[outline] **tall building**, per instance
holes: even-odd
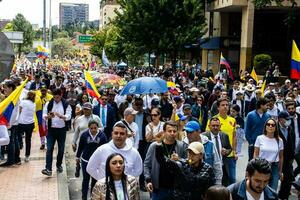
[[[282,6],[273,4],[261,9],[256,9],[253,4],[253,0],[206,0],[206,10],[207,26],[208,30],[206,35],[201,39],[200,44],[202,51],[202,69],[212,69],[216,73],[219,69],[219,65],[220,53],[222,52],[224,56],[230,63],[235,74],[238,75],[240,71],[251,70],[253,65],[253,59],[255,55],[264,53],[271,55],[273,61],[279,64],[281,72],[287,75],[289,73],[290,65],[292,38],[300,43],[300,28],[299,24],[300,18],[300,0],[295,0],[296,4],[292,4],[288,1],[284,1]]]
[[[120,6],[117,2],[117,0],[102,0],[100,3],[100,21],[99,28],[101,29],[111,21],[109,20],[111,20],[116,17],[115,9],[116,10],[120,10]]]
[[[87,4],[66,3],[65,3],[60,3],[59,10],[59,24],[61,28],[69,23],[76,23],[87,22],[89,19],[89,5]]]

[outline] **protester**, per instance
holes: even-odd
[[[42,174],[49,176],[53,175],[52,174],[52,170],[53,152],[56,140],[58,145],[58,150],[56,164],[58,174],[63,172],[62,161],[63,160],[65,144],[67,127],[65,122],[71,119],[71,112],[72,112],[71,108],[68,104],[62,97],[62,91],[59,89],[53,89],[53,99],[48,102],[44,107],[43,112],[43,118],[48,121],[47,149],[46,156],[46,167],[42,170]]]
[[[271,174],[269,184],[270,187],[276,191],[277,191],[278,183],[279,179],[283,180],[282,168],[283,160],[283,148],[284,148],[282,139],[279,137],[278,126],[277,122],[275,121],[276,120],[271,118],[266,121],[262,135],[258,136],[255,142],[254,147],[255,147],[254,152],[254,158],[258,158],[257,157],[265,159],[271,163]]]
[[[26,146],[25,155],[25,162],[28,162],[29,160],[30,153],[31,149],[31,142],[32,134],[34,127],[34,117],[36,108],[35,99],[35,92],[31,91],[30,90],[27,94],[27,98],[25,100],[21,100],[19,107],[19,119],[18,130],[20,135],[23,135],[25,132],[25,148]]]
[[[87,200],[88,189],[90,184],[90,175],[87,173],[86,168],[89,160],[92,155],[96,150],[98,147],[108,142],[105,134],[104,133],[104,132],[99,129],[99,121],[97,121],[93,119],[91,119],[88,123],[88,130],[85,131],[80,137],[78,148],[76,155],[76,163],[79,164],[81,159],[81,165],[83,177],[82,184],[82,200]],[[91,186],[91,190],[92,190],[96,182],[97,181],[93,178],[92,177]]]
[[[271,169],[271,165],[267,160],[259,158],[255,158],[250,161],[249,162],[246,169],[246,178],[240,182],[235,183],[229,186],[228,188],[232,196],[232,200],[258,199],[271,200],[278,200],[278,198],[276,192],[271,188],[268,185],[271,175],[272,171]]]
[[[156,156],[157,145],[162,145],[164,148],[163,153],[167,158],[172,160],[177,161],[182,158],[186,158],[186,154],[185,149],[183,142],[176,140],[177,132],[178,131],[177,124],[171,121],[165,123],[163,127],[164,134],[164,138],[161,144],[154,142],[150,145],[144,163],[144,174],[147,185],[146,186],[147,190],[152,194],[152,200],[156,200],[163,199],[167,197],[171,198],[173,197],[174,181],[174,177],[170,171],[166,166],[160,166]]]
[[[172,194],[175,199],[184,200],[188,199],[191,200],[200,200],[204,199],[204,196],[207,189],[215,183],[214,176],[212,167],[208,164],[204,162],[203,158],[205,154],[204,150],[204,146],[199,142],[193,142],[188,145],[187,151],[188,159],[183,161],[178,160],[177,162],[164,156],[164,145],[156,145],[156,158],[159,163],[161,168],[166,168],[171,172],[169,172],[174,178],[174,188]]]
[[[140,199],[139,194],[139,188],[137,180],[135,177],[129,175],[125,175],[125,166],[126,168],[125,158],[121,154],[117,153],[112,153],[114,154],[109,155],[106,161],[105,166],[106,176],[98,181],[93,189],[91,197],[92,200],[120,200],[118,199],[138,200]]]
[[[119,122],[114,125],[112,135],[112,140],[108,143],[101,146],[94,152],[89,161],[87,167],[87,171],[94,179],[99,180],[106,177],[105,162],[108,156],[113,153],[119,153],[123,155],[126,160],[127,165],[125,167],[125,174],[137,177],[142,173],[142,160],[137,150],[127,143],[127,139],[128,135],[126,126],[122,123]]]
[[[158,142],[162,140],[163,134],[163,130],[164,122],[163,122],[160,120],[161,116],[161,112],[159,108],[153,108],[150,113],[151,119],[152,119],[150,123],[145,127],[146,133],[146,138],[147,142],[152,142],[156,141]]]
[[[206,192],[204,200],[231,200],[231,195],[229,191],[226,187],[217,185],[215,186],[213,186],[209,187],[207,191]]]

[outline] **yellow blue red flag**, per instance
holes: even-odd
[[[101,96],[98,91],[96,87],[93,79],[91,75],[88,71],[85,70],[84,73],[85,79],[86,89],[88,93],[90,96],[95,98],[102,103],[101,99],[100,98]]]
[[[8,125],[12,114],[13,110],[18,102],[21,94],[27,82],[28,78],[19,86],[5,99],[0,103],[0,124],[7,125]]]
[[[291,65],[291,78],[294,79],[300,80],[300,52],[295,41],[293,40],[292,48]]]

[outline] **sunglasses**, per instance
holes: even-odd
[[[273,127],[275,127],[277,125],[273,123],[267,123],[266,126]]]
[[[159,114],[151,114],[151,116],[155,117],[159,116]]]

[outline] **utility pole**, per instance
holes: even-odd
[[[49,57],[51,58],[51,46],[52,32],[52,23],[51,18],[52,4],[51,5],[52,1],[53,0],[49,0],[49,41],[48,46],[50,53]]]
[[[45,48],[46,46],[46,0],[44,0],[43,3],[43,44]]]

